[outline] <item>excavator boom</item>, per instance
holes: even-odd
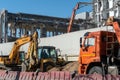
[[[29,42],[31,39],[31,37],[23,37],[21,38],[16,40],[10,53],[9,58],[11,61],[13,58],[13,56],[14,58],[19,49],[21,45],[25,45],[24,44]]]
[[[30,60],[31,64],[33,62],[35,62],[38,60],[32,58],[35,57],[37,58],[37,40],[38,36],[37,32],[33,32],[35,33],[33,35],[25,36],[24,36],[20,38],[15,41],[12,49],[10,52],[9,56],[5,57],[1,57],[1,58],[0,62],[4,64],[3,65],[7,66],[5,65],[9,66],[13,65],[13,66],[17,65],[16,66],[21,64],[21,63],[20,59],[21,61],[20,56],[21,58],[20,54],[21,55],[20,51],[19,51],[21,46],[29,42],[30,42],[30,46],[29,46],[27,54],[23,53],[25,56],[25,58]],[[27,55],[27,58],[26,57]]]
[[[29,71],[30,69],[33,65],[38,64],[38,54],[37,56],[38,52],[38,49],[37,51],[38,47],[38,40],[37,42],[38,37],[38,33],[36,32],[35,32],[32,37],[32,41],[31,39],[30,43],[27,54],[26,55],[25,60],[29,60],[29,62],[28,64],[27,62]]]

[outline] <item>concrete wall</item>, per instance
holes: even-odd
[[[88,19],[89,17],[89,12],[84,12],[77,14],[75,17],[75,19]]]
[[[14,42],[10,42],[6,43],[1,43],[0,46],[0,56],[8,56],[10,53],[14,45]],[[24,51],[27,52],[29,45],[29,43],[25,44],[24,45],[20,47],[20,51]]]
[[[80,37],[83,37],[84,33],[89,32],[102,30],[106,30],[106,27],[100,27],[102,28],[97,28],[85,30],[73,32],[69,33],[56,36],[52,37],[42,38],[38,39],[39,43],[39,46],[54,46],[58,49],[60,49],[62,56],[66,57],[65,56],[65,55],[69,56],[68,58],[69,61],[78,60],[78,58],[80,47],[79,41]],[[0,44],[0,55],[9,55],[11,49],[12,49],[14,42],[9,42],[11,43],[6,43]],[[20,50],[22,51],[26,51],[27,52],[29,44],[30,43],[23,45]],[[108,26],[109,30],[113,30],[111,29],[113,28],[109,27]],[[69,57],[72,56],[73,56],[76,55],[76,57]]]
[[[77,58],[79,54],[80,46],[79,41],[80,37],[83,37],[84,33],[89,32],[102,30],[106,30],[106,27],[100,27],[102,28],[97,28],[85,30],[73,32],[69,33],[56,36],[52,37],[44,38],[42,38],[39,40],[40,42],[39,46],[48,45],[53,46],[57,46],[55,47],[61,50],[61,53],[63,56],[68,55],[66,56],[78,55],[75,57],[68,57],[68,60],[78,60],[78,58]],[[112,27],[108,27],[108,29],[112,31],[113,30]]]

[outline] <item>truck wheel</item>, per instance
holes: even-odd
[[[54,67],[54,64],[50,63],[45,63],[43,69],[44,72],[48,72],[47,71]]]
[[[92,67],[89,71],[88,74],[94,74],[95,73],[102,74],[102,67],[98,66],[96,66]]]

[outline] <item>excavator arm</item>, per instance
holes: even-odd
[[[11,51],[9,56],[10,62],[11,63],[13,63],[15,60],[15,64],[18,60],[19,54],[20,45],[21,46],[31,41],[31,37],[23,37],[21,38],[16,40]]]
[[[19,50],[21,46],[29,42],[30,42],[30,48],[31,46],[31,42],[32,44],[34,40],[35,42],[37,38],[36,34],[37,36],[37,32],[36,32],[31,36],[25,36],[16,40],[11,51],[9,56],[10,64],[12,64],[16,63],[16,65],[19,61]],[[28,52],[27,54],[28,56],[30,52]]]
[[[30,43],[27,54],[26,55],[25,60],[29,60],[28,64],[27,62],[28,66],[28,69],[30,69],[33,65],[38,64],[38,54],[37,56],[38,50],[37,51],[38,47],[38,39],[37,41],[38,37],[38,33],[36,32],[35,32],[32,37],[32,41],[31,39]]]

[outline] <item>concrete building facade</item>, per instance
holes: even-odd
[[[33,34],[34,31],[38,31],[39,37],[48,37],[57,35],[62,34],[67,32],[67,28],[69,21],[69,19],[67,18],[61,18],[48,16],[38,15],[33,14],[21,13],[11,13],[6,10],[2,10],[1,12],[0,10],[0,43],[8,42],[10,41],[14,41],[15,39],[20,37],[24,35],[25,34],[29,34],[27,35]],[[75,24],[73,24],[72,32],[73,31],[79,30],[79,25]]]
[[[98,27],[100,27],[103,23],[102,24],[103,20],[104,20],[111,16],[113,16],[117,18],[120,18],[120,0],[93,0],[93,4],[94,2],[93,6],[93,10],[94,20],[95,20]]]
[[[48,16],[38,15],[34,14],[20,13],[13,13],[7,11],[7,10],[4,10],[0,11],[0,31],[1,29],[0,34],[0,43],[2,43],[14,41],[15,41],[17,37],[18,38],[25,34],[31,35],[34,31],[38,31],[38,34],[39,38],[44,37],[49,37],[65,33],[67,32],[67,26],[68,28],[70,18],[64,18]],[[74,22],[72,26],[71,32],[81,30],[95,27],[95,26],[93,23],[89,23],[89,20],[79,19],[78,20],[74,20]],[[91,27],[86,25],[86,24],[90,24],[91,26]]]

